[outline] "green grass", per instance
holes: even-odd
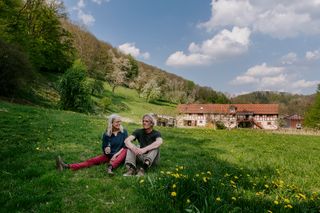
[[[176,105],[170,103],[158,101],[151,103],[146,102],[144,98],[139,97],[138,93],[135,90],[123,87],[117,87],[114,96],[111,92],[111,89],[109,85],[105,84],[106,90],[104,94],[110,97],[112,97],[112,101],[114,105],[114,112],[119,112],[119,114],[125,117],[132,119],[132,121],[136,123],[140,122],[142,115],[148,113],[152,113],[169,115],[174,116],[176,113]],[[125,110],[121,110],[121,105],[124,105],[128,108]]]
[[[104,83],[105,90],[102,95],[92,96],[92,100],[97,103],[104,97],[109,97],[112,101],[111,105],[105,111],[95,105],[93,114],[102,115],[108,115],[112,113],[117,113],[127,118],[128,122],[139,123],[143,114],[149,113],[164,114],[174,116],[176,113],[176,104],[169,103],[164,101],[155,101],[151,103],[147,102],[144,98],[140,98],[136,90],[123,87],[117,87],[114,94],[112,94],[110,84]],[[9,101],[13,101],[19,103],[43,107],[55,109],[58,109],[59,101],[58,85],[61,75],[49,73],[36,73],[34,81],[23,91],[20,92],[15,99],[8,99]],[[88,77],[88,82],[92,81],[94,80]]]
[[[181,211],[197,212],[197,210],[204,212],[266,212],[270,209],[274,212],[318,212],[320,204],[320,137],[312,136],[283,135],[251,130],[226,130],[159,128],[164,139],[164,143],[161,148],[161,164],[150,171],[147,176],[141,179],[134,177],[130,178],[121,176],[125,169],[121,167],[115,171],[117,176],[111,178],[107,176],[104,165],[96,166],[74,172],[66,171],[60,173],[55,170],[55,157],[60,154],[66,162],[78,162],[101,153],[101,135],[105,128],[106,122],[104,118],[76,113],[0,102],[0,130],[1,181],[0,208],[1,212],[177,212]],[[135,100],[135,95],[122,88],[116,91],[124,98],[123,102],[129,103],[130,95]],[[134,124],[124,124],[130,132],[139,127]],[[132,109],[138,110],[143,102],[137,102]],[[130,113],[120,113],[129,117]],[[172,196],[171,192],[177,192],[176,196]],[[289,203],[293,209],[288,208]],[[275,199],[279,204],[274,204]]]

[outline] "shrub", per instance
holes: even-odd
[[[90,95],[90,91],[88,86],[85,81],[87,76],[86,69],[80,62],[81,61],[76,61],[71,68],[69,68],[63,76],[60,82],[59,88],[60,98],[60,104],[62,109],[75,111],[82,112],[89,112],[92,108],[92,103]]]
[[[111,98],[107,97],[103,97],[100,101],[99,103],[100,107],[102,107],[103,110],[106,111],[108,107],[112,104],[112,102]]]
[[[0,95],[8,97],[12,96],[18,90],[24,87],[28,81],[33,76],[33,72],[32,67],[28,59],[27,55],[16,47],[12,45],[6,43],[0,39],[0,77],[1,75],[0,82]]]
[[[219,121],[217,121],[216,124],[217,129],[226,129],[226,127],[223,122]]]
[[[100,95],[102,94],[104,90],[104,86],[103,81],[95,79],[93,82],[92,81],[90,85],[91,89],[91,95]]]

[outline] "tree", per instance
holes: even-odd
[[[139,72],[139,69],[137,61],[129,54],[128,58],[129,62],[129,68],[126,73],[126,77],[128,81],[131,81],[138,76]]]
[[[36,70],[55,72],[64,72],[67,68],[71,66],[74,52],[73,53],[72,41],[70,33],[63,29],[61,25],[60,19],[66,18],[63,12],[63,7],[62,3],[57,1],[35,0],[25,0],[27,1],[19,0],[21,5],[18,11],[13,5],[9,10],[11,10],[11,15],[6,17],[5,33],[7,41],[18,44],[27,52],[32,63]]]
[[[147,98],[145,99],[149,102],[155,100],[159,98],[161,94],[161,89],[158,84],[156,80],[154,79],[152,79],[146,83],[142,90],[142,97]]]
[[[305,126],[317,129],[320,129],[320,85],[319,83],[317,90],[315,99],[314,104],[310,107],[305,116],[304,121]]]
[[[60,104],[62,109],[75,111],[82,112],[87,112],[91,110],[92,100],[91,102],[90,91],[86,83],[86,75],[87,77],[86,69],[82,63],[78,60],[74,62],[73,66],[66,71],[62,77],[59,87],[60,99]]]
[[[107,73],[106,78],[107,82],[109,83],[112,88],[112,92],[114,95],[115,88],[124,84],[125,80],[125,73],[126,73],[123,69],[127,67],[127,63],[128,61],[121,58],[113,58],[113,68],[110,73]]]

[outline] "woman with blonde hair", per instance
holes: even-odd
[[[125,160],[127,149],[124,142],[128,135],[127,131],[122,127],[121,122],[121,117],[115,114],[111,114],[108,119],[108,125],[104,134],[102,138],[102,149],[103,153],[102,154],[79,163],[68,164],[64,163],[60,156],[56,159],[56,165],[58,170],[61,171],[65,169],[77,170],[83,168],[89,167],[93,165],[96,165],[104,163],[108,163],[107,170],[108,175],[114,175],[113,170],[116,168]]]

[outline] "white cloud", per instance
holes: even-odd
[[[320,82],[320,81],[309,81],[303,80],[299,80],[295,82],[293,82],[292,87],[294,88],[298,88],[300,89],[305,88],[309,88],[316,87]]]
[[[288,83],[287,75],[283,74],[279,74],[281,75],[274,76],[270,76],[261,78],[258,86],[262,89],[279,88],[284,88]]]
[[[144,59],[148,59],[150,58],[150,54],[147,52],[143,53],[139,51],[141,50],[135,46],[135,43],[125,43],[123,44],[118,47],[120,51],[124,52],[123,53],[132,55],[132,56],[137,58],[139,57]]]
[[[169,56],[166,62],[167,65],[172,66],[183,66],[204,65],[209,63],[210,59],[208,56],[201,54],[197,53],[189,54],[191,55],[186,55],[181,51],[177,51]]]
[[[78,10],[78,15],[77,13],[78,18],[84,25],[89,26],[93,25],[94,21],[95,23],[95,19],[92,15],[88,14],[87,14],[81,10]]]
[[[81,23],[87,26],[90,26],[94,24],[95,20],[95,18],[90,14],[85,12],[85,9],[86,5],[84,0],[79,0],[77,3],[77,5],[71,9],[77,12],[77,17]]]
[[[167,65],[172,66],[202,65],[205,65],[211,63],[215,60],[218,60],[242,54],[246,52],[250,44],[250,37],[251,31],[247,28],[243,28],[235,27],[230,31],[225,29],[221,31],[216,35],[210,39],[203,41],[201,45],[195,44],[193,41],[189,46],[189,55],[181,51],[177,51],[169,56],[166,62]]]
[[[256,14],[255,15],[256,12],[252,5],[251,5],[249,1],[245,0],[246,1],[232,0],[227,1],[223,0],[217,1],[213,0],[212,2],[212,6],[211,13],[212,11],[212,16],[208,22],[202,23],[198,26],[203,27],[204,27],[209,31],[213,30],[214,29],[219,26],[248,26],[254,21]]]
[[[320,82],[319,80],[314,81],[310,81],[303,79],[297,79],[298,75],[297,75],[290,70],[285,67],[267,66],[265,62],[264,64],[254,66],[250,68],[244,73],[236,77],[228,83],[231,85],[238,86],[250,86],[256,90],[284,91],[291,92],[296,92],[301,93],[305,89],[313,88],[317,86]]]
[[[260,80],[256,78],[251,76],[244,75],[242,76],[238,76],[233,80],[231,82],[230,81],[231,85],[245,85],[247,84],[258,83],[259,81]]]
[[[282,64],[286,64],[290,65],[297,61],[297,54],[293,52],[290,52],[286,55],[282,56],[281,61]]]
[[[256,77],[263,76],[271,76],[276,75],[281,73],[285,70],[284,67],[269,67],[265,64],[267,63],[262,63],[264,64],[254,66],[254,67],[249,68],[245,74],[247,76],[252,76]]]
[[[320,7],[319,0],[307,0],[303,1],[293,0],[290,1],[286,0],[271,0],[266,2],[259,0],[212,0],[212,16],[208,21],[200,24],[199,26],[206,28],[209,32],[220,27],[231,26],[249,27],[254,31],[270,35],[268,36],[284,39],[282,38],[293,37],[302,34],[320,34],[320,14],[319,16]]]
[[[77,11],[77,17],[81,23],[87,26],[90,26],[94,24],[95,20],[94,16],[92,15],[88,12],[86,12],[86,5],[85,0],[78,0],[76,6],[73,7],[72,10]],[[91,0],[91,2],[95,3],[100,5],[101,4],[104,2],[109,2],[112,0]],[[88,1],[87,2],[88,4]]]
[[[91,0],[91,1],[100,5],[104,2],[109,2],[112,0]]]
[[[316,50],[314,51],[307,51],[305,55],[305,58],[310,61],[312,60],[316,60],[320,59],[320,51]]]
[[[85,6],[84,0],[79,0],[77,4],[77,8],[80,9],[80,8],[84,8]]]

